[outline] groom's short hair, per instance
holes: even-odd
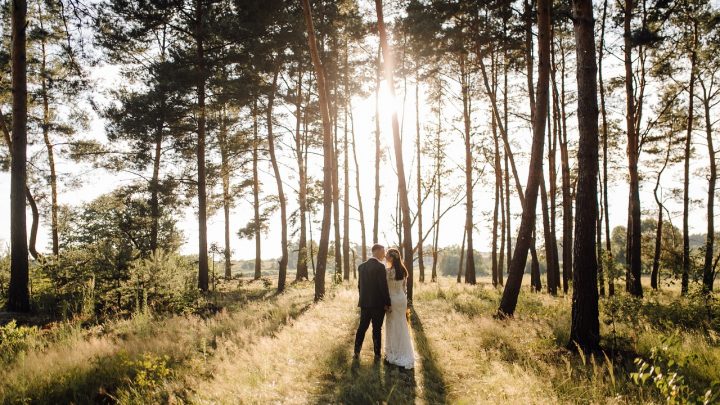
[[[371,252],[374,253],[378,250],[386,248],[383,245],[379,244],[374,244],[371,249]]]

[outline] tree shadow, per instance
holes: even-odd
[[[369,331],[363,351],[359,360],[353,359],[352,354],[354,339],[354,334],[357,323],[357,319],[353,324],[352,333],[347,335],[342,342],[337,344],[331,349],[323,368],[320,394],[313,400],[315,404],[339,403],[346,404],[375,404],[379,403],[400,404],[410,404],[415,403],[416,395],[416,385],[415,370],[407,370],[390,365],[381,361],[373,361],[372,350],[367,346],[372,344]]]
[[[416,311],[412,307],[410,318],[412,327],[414,331],[415,343],[415,349],[418,354],[422,373],[422,386],[423,396],[427,403],[434,404],[442,404],[447,403],[447,394],[446,385],[441,371],[439,368],[430,344],[425,333],[422,322]]]

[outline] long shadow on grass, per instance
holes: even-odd
[[[352,348],[354,341],[354,336],[358,321],[356,320],[352,325],[348,334],[343,340],[331,349],[323,369],[321,392],[315,400],[316,404],[338,403],[347,404],[375,404],[379,403],[398,404],[411,404],[415,402],[416,394],[416,387],[415,370],[406,370],[380,362],[373,362],[372,357],[364,353],[360,360],[352,360]],[[370,338],[370,329],[366,338]]]
[[[68,372],[65,378],[50,382],[38,384],[24,392],[16,392],[12,389],[7,393],[9,398],[0,398],[0,403],[11,402],[28,402],[44,404],[65,403],[114,403],[113,397],[118,390],[133,388],[128,386],[128,382],[134,380],[138,372],[130,361],[141,359],[141,353],[128,354],[123,348],[118,351],[102,357],[90,359],[91,365],[79,371]],[[312,303],[300,302],[291,302],[288,309],[282,310],[272,307],[267,311],[257,314],[272,320],[258,333],[265,336],[274,335],[286,325],[299,317],[312,307]],[[265,300],[271,302],[277,299],[280,295],[272,293],[270,289],[256,290],[242,303],[241,307],[252,301]],[[216,328],[196,335],[197,345],[209,340],[210,347],[216,348],[216,338],[225,330]],[[161,350],[154,354],[158,356],[169,355],[168,367],[172,369],[181,367],[186,359],[174,359],[172,354]],[[159,329],[156,333],[161,334]]]
[[[419,361],[421,361],[423,385],[423,395],[426,401],[431,404],[447,403],[446,383],[438,366],[430,344],[425,333],[421,319],[416,311],[412,308],[411,313],[411,323],[414,331],[416,351],[420,357]]]

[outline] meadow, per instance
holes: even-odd
[[[147,312],[90,326],[69,320],[38,327],[6,325],[2,328],[3,366],[0,375],[0,403],[266,403],[313,404],[418,403],[436,404],[511,403],[710,403],[717,401],[716,386],[720,378],[720,348],[717,304],[702,307],[695,298],[680,298],[674,287],[651,293],[642,302],[623,295],[601,299],[602,352],[585,354],[567,348],[571,311],[570,297],[556,297],[523,289],[515,318],[507,320],[493,319],[501,293],[484,278],[477,285],[457,284],[453,278],[442,278],[436,283],[417,283],[413,308],[409,312],[417,360],[415,370],[401,370],[372,359],[371,339],[366,339],[360,361],[352,361],[352,344],[357,323],[357,291],[354,282],[333,285],[323,302],[314,303],[311,282],[293,283],[285,293],[277,295],[270,279],[240,279],[222,281],[212,299],[218,309],[215,313],[161,316]],[[662,377],[649,373],[649,368],[662,370]]]

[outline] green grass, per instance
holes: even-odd
[[[483,280],[475,287],[457,283],[451,278],[441,278],[438,283],[417,283],[410,321],[417,358],[415,370],[402,370],[373,360],[369,332],[359,362],[352,359],[354,333],[358,321],[357,294],[354,282],[332,285],[324,301],[314,304],[312,282],[293,284],[284,294],[276,295],[270,282],[233,280],[221,285],[221,292],[209,298],[221,311],[195,316],[154,317],[148,313],[89,327],[69,322],[56,324],[47,331],[17,333],[28,345],[13,346],[20,354],[0,369],[0,403],[86,403],[90,402],[147,403],[185,403],[396,404],[425,403],[429,404],[522,403],[532,404],[577,403],[665,403],[665,399],[653,385],[635,385],[630,375],[637,370],[636,357],[649,360],[654,352],[671,361],[690,389],[700,394],[720,378],[720,345],[718,337],[718,307],[714,301],[705,302],[693,297],[681,299],[675,290],[648,292],[642,301],[623,296],[601,299],[601,326],[603,351],[586,356],[567,350],[571,303],[569,297],[555,297],[522,289],[515,318],[500,321],[493,318],[502,292]]]

